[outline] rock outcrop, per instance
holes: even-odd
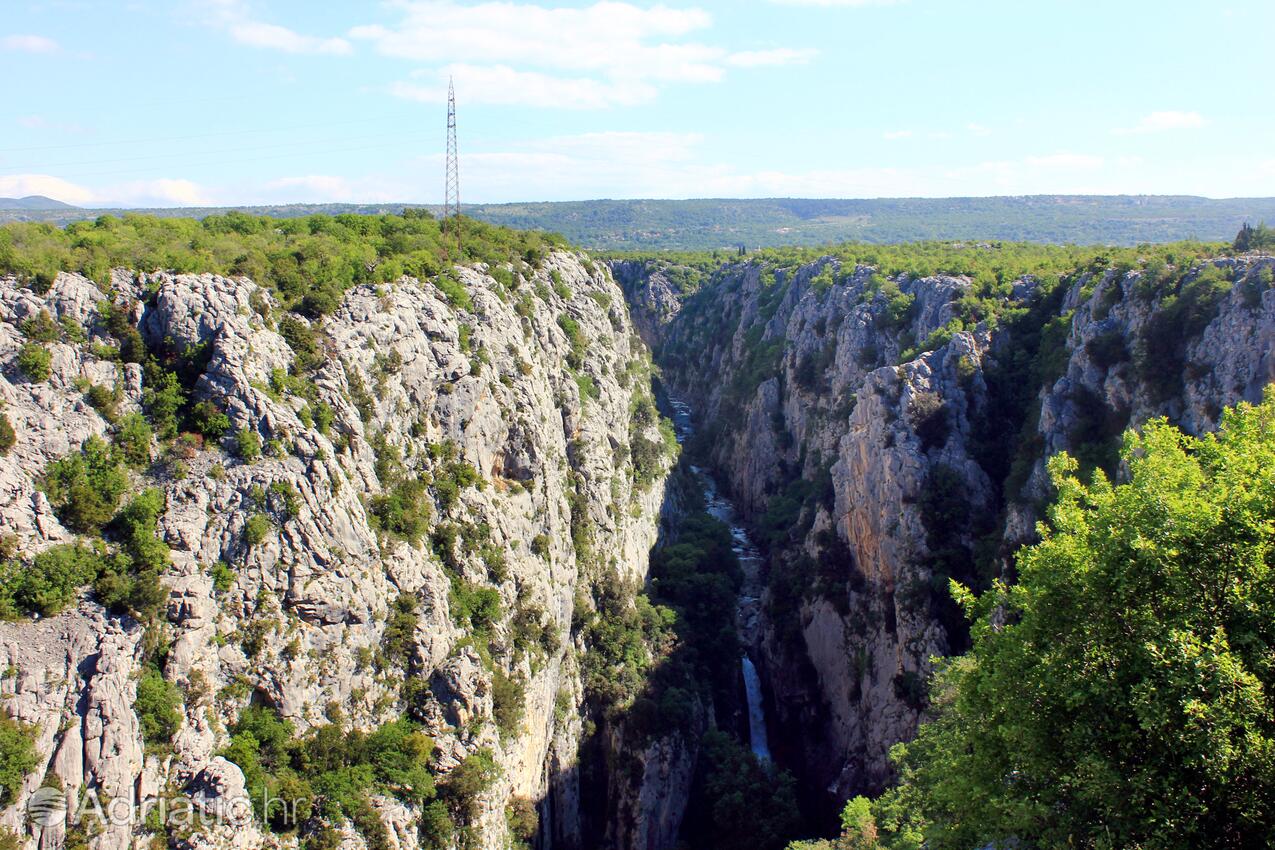
[[[178,439],[151,467],[132,474],[131,488],[158,487],[164,499],[158,534],[172,550],[159,619],[150,625],[104,611],[87,589],[71,608],[41,620],[0,623],[1,684],[9,714],[34,728],[37,765],[0,822],[42,848],[58,846],[62,837],[27,825],[24,808],[40,783],[59,785],[76,802],[89,789],[105,799],[146,803],[182,797],[222,819],[212,826],[167,834],[170,846],[252,848],[296,844],[296,835],[273,835],[252,819],[231,822],[230,808],[244,787],[243,773],[223,755],[229,727],[248,704],[270,706],[302,732],[339,714],[348,725],[367,729],[410,712],[433,738],[439,779],[480,748],[492,751],[500,776],[482,795],[474,827],[483,847],[507,846],[507,809],[516,800],[543,800],[570,809],[582,693],[571,621],[585,578],[572,541],[572,521],[588,523],[603,569],[640,581],[658,530],[663,481],[638,485],[628,453],[634,402],[651,391],[642,381],[646,356],[609,271],[560,250],[534,268],[523,264],[494,277],[483,266],[456,269],[459,289],[411,279],[348,291],[335,313],[316,323],[283,312],[266,291],[245,278],[117,271],[100,284],[65,273],[42,295],[0,278],[0,398],[17,440],[0,461],[0,528],[20,560],[75,536],[59,520],[40,484],[48,465],[113,427],[88,398],[93,385],[115,400],[111,418],[145,406],[141,366],[118,362],[106,315],[137,329],[148,349],[170,351],[191,368],[191,399],[210,401],[228,420],[221,440]],[[157,639],[167,645],[162,674],[184,694],[180,724],[169,746],[147,746],[134,708],[140,672]],[[22,322],[45,311],[62,327],[45,380],[24,374],[15,358],[27,341]],[[429,484],[424,528],[399,528],[376,505],[411,480]],[[457,609],[456,587],[493,588],[501,604],[480,645]],[[418,811],[379,797],[373,801],[394,848],[415,848]],[[128,817],[86,834],[95,850],[123,850],[155,825]],[[496,677],[518,684],[514,725],[497,729],[492,691]],[[416,616],[404,650],[384,647],[391,616],[404,598]],[[359,831],[346,826],[343,847],[364,847]]]
[[[781,762],[834,800],[879,791],[892,777],[889,746],[910,737],[925,709],[925,685],[934,658],[962,650],[969,636],[947,592],[949,578],[979,587],[1010,570],[1012,549],[1032,538],[1038,501],[1049,493],[1044,460],[1058,451],[1072,451],[1090,466],[1115,471],[1118,434],[1162,414],[1194,433],[1213,428],[1222,407],[1243,399],[1256,401],[1275,376],[1275,291],[1268,285],[1270,258],[1222,260],[1180,273],[1171,287],[1138,271],[1087,271],[1049,292],[1030,277],[1014,282],[1007,304],[1026,317],[1014,323],[950,325],[974,283],[964,277],[882,277],[875,269],[827,259],[782,271],[754,261],[725,266],[675,309],[651,294],[668,289],[651,267],[624,288],[659,329],[648,331],[669,394],[692,404],[703,436],[699,446],[771,555],[759,663],[776,713],[772,746]],[[1202,274],[1215,281],[1187,313],[1185,293]],[[1026,368],[1040,347],[1045,375]],[[1063,329],[1061,338],[1048,338],[1046,326]]]

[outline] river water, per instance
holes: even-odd
[[[765,711],[759,675],[751,656],[758,642],[759,614],[762,589],[760,572],[761,560],[759,551],[737,520],[733,504],[721,494],[709,474],[702,468],[692,464],[688,466],[702,490],[708,514],[728,526],[733,540],[733,549],[740,563],[743,579],[736,610],[736,627],[745,651],[741,659],[741,671],[747,699],[750,746],[755,756],[763,762],[770,762],[771,756],[768,741]],[[669,397],[678,444],[684,444],[693,434],[690,406],[683,402]]]

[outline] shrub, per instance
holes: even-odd
[[[29,342],[20,349],[17,359],[18,368],[33,382],[41,382],[47,380],[51,373],[51,354],[43,345],[33,342]]]
[[[103,552],[78,544],[59,544],[44,550],[36,555],[29,566],[18,570],[4,583],[13,603],[19,610],[49,616],[59,613],[75,601],[79,590],[95,578],[101,567]]]
[[[243,429],[236,434],[235,443],[237,453],[244,462],[251,463],[259,459],[262,453],[262,443],[256,432],[250,429]]]
[[[493,717],[502,736],[509,738],[515,737],[520,730],[525,712],[525,695],[526,685],[519,677],[506,674],[497,668],[493,673],[492,687]]]
[[[60,519],[71,529],[83,533],[96,533],[110,520],[127,485],[127,477],[108,446],[99,437],[93,436],[85,441],[79,454],[68,455],[50,465],[43,482],[44,489]]]
[[[120,420],[114,438],[114,445],[117,453],[126,465],[138,468],[148,465],[151,460],[151,445],[153,437],[153,431],[142,415],[134,412],[125,415]]]
[[[211,401],[205,400],[197,403],[193,406],[190,416],[191,427],[197,432],[210,439],[219,439],[230,427],[230,421],[227,415],[223,412]]]
[[[234,583],[237,577],[234,571],[223,561],[218,561],[213,566],[211,570],[211,576],[213,580],[214,590],[218,593],[224,593],[229,590]]]
[[[387,659],[402,664],[409,661],[415,648],[415,633],[419,623],[418,602],[412,594],[400,593],[393,604],[382,638],[381,647]]]
[[[263,542],[271,530],[273,525],[267,516],[261,513],[255,513],[246,520],[244,533],[246,542],[251,546],[256,546]]]
[[[147,745],[152,748],[170,744],[182,721],[182,695],[179,687],[165,679],[158,669],[149,666],[144,671],[138,684],[134,710],[138,717],[143,738]]]
[[[26,778],[38,766],[34,745],[37,729],[10,717],[5,710],[0,709],[0,809],[7,809],[12,805]]]
[[[0,412],[0,455],[7,455],[16,443],[16,432],[7,414]]]
[[[31,342],[47,344],[58,341],[61,335],[59,327],[47,310],[41,310],[36,316],[23,320],[20,324],[20,330]]]

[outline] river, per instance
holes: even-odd
[[[758,642],[760,602],[762,593],[760,552],[738,521],[733,504],[721,494],[711,476],[702,468],[692,464],[688,466],[700,486],[709,514],[729,527],[733,542],[733,549],[739,561],[744,576],[736,607],[736,626],[744,651],[741,660],[741,673],[747,698],[750,747],[755,756],[763,762],[770,762],[771,756],[768,741],[766,718],[760,679],[752,657]],[[678,444],[684,444],[694,434],[689,404],[669,397]]]

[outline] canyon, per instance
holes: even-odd
[[[201,439],[150,439],[127,489],[161,494],[154,534],[170,552],[155,619],[114,612],[86,589],[61,611],[0,622],[0,688],[9,715],[32,731],[33,763],[0,820],[27,848],[121,850],[148,836],[178,849],[334,846],[349,850],[443,846],[674,849],[702,793],[706,734],[720,730],[747,746],[768,772],[793,775],[810,831],[826,831],[847,798],[880,792],[894,780],[889,748],[915,734],[936,660],[967,648],[969,630],[947,591],[951,579],[979,589],[1013,577],[1013,552],[1033,539],[1049,489],[1045,460],[1066,450],[1091,469],[1119,476],[1118,435],[1161,415],[1196,435],[1215,428],[1222,409],[1275,383],[1275,259],[1256,255],[1181,261],[1172,269],[1093,262],[1051,283],[1029,272],[1008,276],[990,296],[966,273],[912,273],[839,258],[729,258],[694,268],[670,259],[603,261],[560,246],[529,260],[461,265],[448,273],[351,286],[322,320],[295,315],[248,275],[111,269],[105,280],[62,269],[42,290],[16,275],[0,278],[0,400],[16,439],[0,459],[0,526],[13,562],[79,538],[45,481],[51,467],[98,439],[117,439],[121,420],[156,407],[143,364],[120,355],[130,339],[181,364],[191,400],[213,401],[225,427]],[[430,770],[454,829],[440,846],[424,826],[431,796],[368,791],[372,821],[352,813],[282,831],[230,806],[254,784],[233,747],[253,711],[281,718],[299,735],[381,728],[406,716],[431,742]],[[731,555],[729,665],[694,657],[661,558],[693,533],[722,536]],[[76,807],[90,793],[103,800],[188,802],[213,817],[198,828],[160,828],[137,817],[95,825],[31,823],[27,805],[50,787]],[[137,705],[150,670],[181,695],[171,738],[157,741]],[[43,315],[52,321],[47,376],[37,380],[19,363]],[[465,796],[459,779],[483,763],[491,767]]]

